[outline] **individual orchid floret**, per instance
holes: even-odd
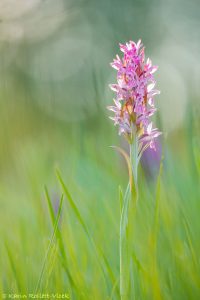
[[[114,112],[114,116],[110,118],[114,121],[114,124],[119,126],[119,134],[124,134],[130,143],[132,142],[133,134],[133,127],[138,140],[140,152],[142,153],[147,147],[155,148],[154,140],[161,134],[157,128],[153,129],[150,117],[155,113],[156,109],[154,106],[154,96],[160,93],[155,87],[156,82],[154,76],[154,74],[158,67],[153,65],[149,57],[145,62],[145,51],[140,39],[137,43],[131,41],[128,43],[119,45],[123,55],[121,59],[118,54],[111,64],[112,67],[117,70],[117,84],[111,84],[110,87],[115,93],[114,105],[107,108]]]

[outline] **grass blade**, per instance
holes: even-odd
[[[62,261],[62,265],[65,270],[66,273],[68,277],[68,279],[71,285],[76,288],[76,285],[71,274],[69,270],[67,257],[66,254],[63,239],[60,231],[58,227],[56,233],[56,238],[57,238],[60,251],[60,253]],[[47,201],[50,214],[53,227],[55,223],[56,222],[56,218],[54,212],[52,204],[48,191],[47,187],[45,185],[45,193]]]
[[[115,280],[115,278],[111,268],[109,265],[109,264],[99,247],[95,244],[93,237],[91,236],[86,224],[85,223],[74,201],[65,184],[58,170],[56,171],[57,177],[66,196],[72,208],[77,219],[81,225],[93,248],[99,264],[102,271],[107,288],[109,293],[110,293],[110,286],[109,286],[106,274],[110,274],[110,278],[113,284],[114,284]],[[104,271],[106,270],[107,272]],[[102,262],[103,260],[103,264]]]
[[[16,267],[16,263],[15,262],[12,254],[8,245],[6,241],[5,242],[5,246],[7,253],[11,268],[13,273],[15,277],[16,282],[18,290],[18,292],[22,292],[21,293],[25,290],[24,289],[21,282],[19,278],[21,278],[21,277]]]
[[[58,227],[58,225],[61,213],[63,201],[63,196],[62,194],[61,198],[57,215],[57,217],[56,217],[53,231],[48,248],[44,259],[41,271],[36,288],[35,292],[36,294],[39,290],[39,288],[40,288],[44,273],[48,258],[53,244],[54,238],[55,238]]]

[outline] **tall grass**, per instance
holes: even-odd
[[[87,142],[87,148],[83,156],[79,151],[70,152],[70,158],[62,157],[59,164],[60,171],[57,176],[48,177],[49,171],[43,159],[47,152],[41,153],[40,146],[36,144],[28,161],[24,161],[24,151],[18,157],[18,167],[22,167],[22,156],[24,167],[20,171],[21,177],[17,179],[19,184],[14,184],[12,175],[10,175],[9,184],[5,180],[1,185],[1,197],[6,200],[3,205],[1,215],[1,248],[0,267],[1,273],[0,288],[2,293],[68,293],[72,299],[120,299],[119,229],[120,219],[120,212],[128,178],[128,172],[125,164],[117,153],[108,147],[112,134],[106,139],[100,132],[99,137],[103,142],[97,154],[93,146],[93,138],[89,138]],[[193,143],[194,160],[189,159],[191,153],[186,151],[183,158],[171,151],[169,141],[160,171],[154,177],[149,177],[140,166],[139,171],[139,198],[135,215],[132,221],[134,230],[129,236],[129,241],[133,246],[134,251],[131,258],[130,283],[133,292],[129,299],[199,299],[200,295],[199,236],[200,231],[199,214],[199,150],[197,142]],[[54,207],[63,195],[62,206]],[[48,184],[48,189],[42,186],[45,177]],[[190,143],[190,137],[186,135],[185,144]],[[118,186],[121,182],[122,186],[118,191]],[[26,190],[21,190],[20,186],[24,186]],[[10,189],[11,184],[17,189]],[[10,201],[15,198],[15,202]]]
[[[120,218],[126,196],[127,182],[131,173],[121,155],[108,146],[115,145],[126,148],[104,111],[112,96],[107,86],[111,81],[109,63],[117,49],[117,42],[141,37],[150,46],[149,50],[162,64],[160,81],[164,83],[161,99],[165,98],[166,108],[158,126],[162,130],[162,121],[173,130],[166,135],[164,129],[163,150],[164,156],[159,170],[150,171],[140,166],[138,171],[139,193],[137,208],[131,221],[133,230],[128,236],[132,248],[128,287],[131,291],[130,300],[200,300],[200,224],[199,220],[200,204],[200,140],[199,133],[200,123],[198,78],[199,74],[198,58],[199,43],[197,38],[199,17],[199,2],[177,1],[120,1],[42,1],[36,8],[24,14],[23,1],[12,1],[12,5],[2,3],[2,5],[0,28],[1,35],[0,96],[0,299],[9,294],[50,293],[67,293],[71,299],[120,300]],[[176,128],[169,123],[176,120],[170,109],[177,113]],[[18,15],[21,7],[22,16]],[[187,109],[186,100],[190,103]]]

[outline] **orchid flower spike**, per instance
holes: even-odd
[[[145,51],[140,39],[137,43],[131,41],[128,43],[119,45],[123,55],[122,59],[117,55],[111,64],[112,67],[117,70],[117,84],[111,84],[110,87],[115,93],[114,105],[107,108],[113,112],[114,112],[114,116],[110,117],[119,128],[119,134],[123,134],[128,140],[131,145],[134,137],[133,134],[133,128],[138,140],[139,148],[138,147],[140,154],[149,147],[155,149],[155,140],[161,133],[158,129],[153,127],[150,117],[155,113],[156,109],[154,105],[154,96],[160,93],[155,87],[156,82],[153,74],[157,69],[158,67],[153,65],[150,59],[145,60]]]

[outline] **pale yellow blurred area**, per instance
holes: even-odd
[[[56,119],[69,123],[90,119],[102,112],[107,119],[106,106],[111,104],[113,95],[109,90],[108,84],[115,81],[116,72],[109,65],[115,55],[119,52],[118,43],[141,38],[146,48],[146,56],[152,58],[154,64],[159,65],[157,75],[157,88],[161,91],[161,95],[156,97],[156,103],[160,111],[160,119],[165,132],[172,132],[184,126],[184,121],[187,111],[187,107],[191,101],[197,103],[200,95],[199,89],[200,73],[199,53],[200,43],[200,21],[198,17],[198,1],[189,2],[185,0],[167,1],[162,0],[153,5],[147,1],[143,3],[128,1],[123,5],[118,1],[94,1],[78,0],[74,1],[54,0],[0,0],[0,77],[6,86],[13,88],[16,98],[21,97],[21,93],[26,94],[42,113]]]
[[[19,18],[26,14],[31,12],[32,10],[36,8],[41,1],[42,0],[1,0],[0,3],[0,16],[1,20],[6,21],[10,21],[14,19]]]
[[[1,22],[0,27],[0,39],[7,41],[14,42],[20,38],[26,39],[26,42],[36,42],[42,39],[46,38],[54,33],[66,18],[66,12],[64,6],[63,1],[56,1],[48,0],[50,1],[32,0],[1,0],[0,5],[0,18]]]

